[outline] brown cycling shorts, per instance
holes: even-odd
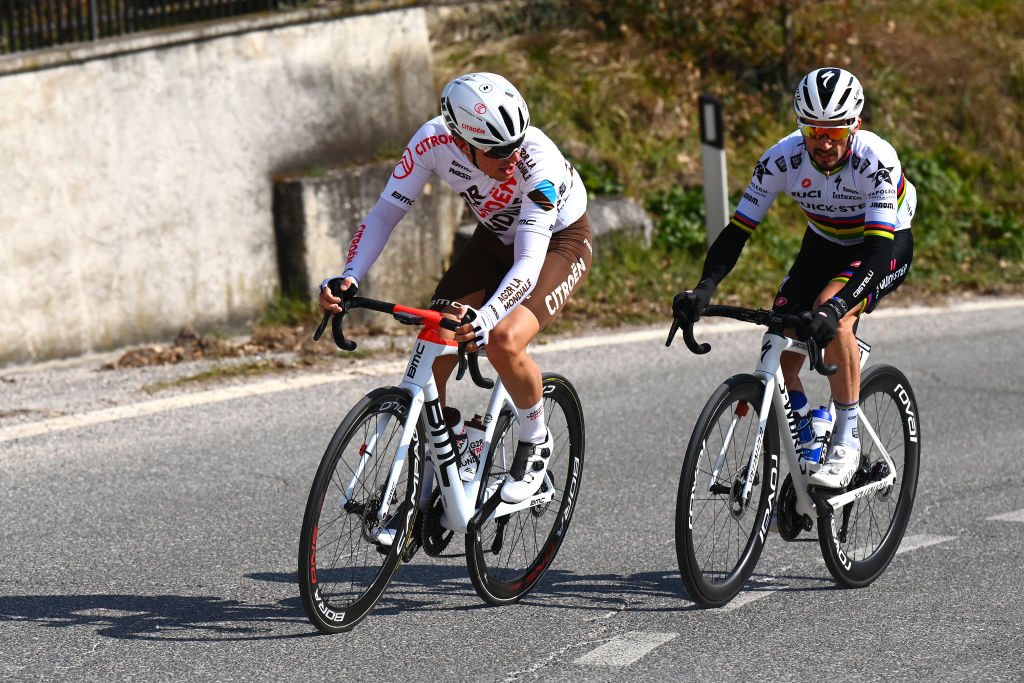
[[[568,300],[581,286],[590,268],[592,257],[592,241],[589,221],[585,212],[582,217],[566,228],[552,235],[545,260],[535,286],[527,297],[519,304],[532,312],[543,330],[553,321]],[[431,298],[430,309],[444,310],[454,301],[463,301],[474,293],[484,291],[483,299],[478,305],[491,298],[513,264],[513,246],[503,244],[493,232],[482,225],[478,225],[471,239],[463,248],[438,284]]]

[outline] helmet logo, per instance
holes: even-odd
[[[481,83],[478,88],[478,91],[482,93],[489,93],[492,89],[492,85],[489,83]]]
[[[477,114],[484,115],[487,111],[487,107],[482,102],[477,104],[473,107]]]
[[[822,71],[820,77],[821,77],[822,85],[826,88],[830,87],[828,83],[829,79],[836,76],[836,72],[831,70],[826,71]]]

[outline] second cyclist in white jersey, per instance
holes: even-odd
[[[376,205],[352,237],[342,278],[345,295],[350,296],[381,252],[394,228],[414,203],[431,176],[436,175],[457,192],[478,219],[477,229],[437,285],[429,306],[466,322],[455,331],[454,340],[486,348],[488,360],[502,379],[518,411],[520,442],[500,495],[508,502],[519,502],[534,494],[542,483],[552,443],[543,412],[541,370],[526,352],[529,342],[558,315],[569,298],[578,290],[590,268],[592,253],[591,232],[586,213],[586,191],[576,171],[544,133],[531,125],[528,107],[517,89],[503,77],[490,73],[470,73],[450,81],[441,95],[441,115],[423,124],[410,141]],[[445,399],[445,385],[458,360],[446,355],[435,362],[434,371],[442,405]],[[340,311],[340,301],[322,284],[319,297],[320,311]]]
[[[785,192],[801,207],[808,222],[800,251],[776,294],[773,310],[793,314],[814,309],[806,330],[825,350],[825,362],[838,365],[838,372],[829,378],[836,410],[835,427],[827,457],[809,479],[812,484],[828,488],[846,487],[860,463],[857,418],[860,380],[859,349],[853,331],[861,313],[872,312],[882,297],[897,288],[906,278],[913,255],[911,224],[916,204],[916,190],[905,178],[894,147],[877,135],[861,128],[860,116],[864,102],[862,86],[854,75],[840,68],[829,67],[812,70],[800,82],[793,97],[798,129],[772,146],[757,162],[751,179],[731,220],[708,250],[699,285],[674,297],[673,312],[696,322],[720,281],[732,270],[748,237],[753,234],[776,197]],[[807,403],[799,377],[802,356],[787,351],[782,358],[782,368],[794,410],[803,410]]]

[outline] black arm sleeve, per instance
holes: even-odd
[[[838,303],[843,315],[874,292],[881,279],[890,272],[893,249],[893,239],[879,236],[864,236],[864,247],[859,267],[854,270],[847,283],[833,298]]]
[[[715,288],[725,278],[735,265],[750,234],[730,222],[717,237],[708,250],[703,267],[701,278],[701,282],[707,282]]]

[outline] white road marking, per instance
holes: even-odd
[[[923,534],[904,536],[900,545],[896,553],[897,555],[922,548],[955,540],[956,536],[947,536]]]
[[[1014,511],[985,518],[989,521],[1024,522],[1024,509]]]
[[[0,428],[0,443],[86,426],[124,419],[149,415],[164,411],[215,403],[252,396],[347,381],[359,376],[389,375],[401,371],[406,365],[405,360],[365,366],[358,370],[271,380],[248,385],[217,389],[100,410],[85,414],[67,416]],[[606,332],[585,337],[565,339],[545,344],[535,344],[530,347],[531,355],[601,346],[633,343],[666,339],[669,326],[622,333]],[[946,311],[963,312],[1024,307],[1024,299],[1014,298],[1004,300],[965,302],[942,308]],[[937,308],[918,306],[914,307],[882,309],[871,314],[874,318],[905,317],[936,314]],[[701,334],[705,335],[733,333],[751,327],[746,323],[713,321],[701,324]]]
[[[664,643],[677,637],[679,633],[639,632],[630,632],[605,643],[594,650],[578,658],[574,663],[591,666],[628,666]]]
[[[738,609],[754,601],[770,595],[774,592],[789,587],[785,584],[772,584],[774,585],[760,586],[756,590],[746,589],[742,591],[726,605],[714,611],[716,613],[727,613]]]

